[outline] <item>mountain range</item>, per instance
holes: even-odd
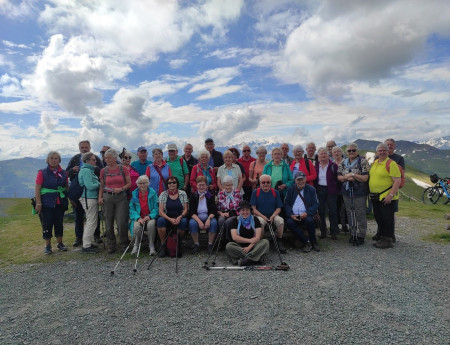
[[[45,159],[39,158],[26,157],[24,158],[0,161],[0,198],[29,197],[34,196],[34,189],[37,170],[45,167]],[[397,148],[396,152],[404,156],[407,167],[410,166],[427,174],[437,173],[441,177],[450,176],[450,150],[437,148],[426,143],[419,143],[400,140],[395,143]],[[251,148],[254,155],[259,146],[265,146],[269,154],[274,147],[279,147],[282,143],[263,141],[247,143]],[[380,142],[368,140],[358,139],[356,141],[361,151],[375,151],[376,147]],[[443,137],[439,142],[442,148],[450,143],[450,137]],[[70,157],[63,157],[61,164],[63,168],[67,167]],[[153,148],[158,147],[167,148],[167,145],[149,145],[147,147],[150,153]],[[215,147],[219,151],[223,152],[229,147]],[[238,144],[234,147],[242,148],[243,144]],[[182,148],[180,147],[178,152],[182,153]],[[448,144],[443,144],[446,139]]]

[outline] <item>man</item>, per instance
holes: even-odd
[[[326,144],[326,148],[327,146],[328,153],[330,160],[334,161],[333,155],[332,154],[332,150],[336,145],[335,141],[328,141]]]
[[[316,146],[314,142],[311,142],[307,144],[306,148],[306,152],[304,156],[305,159],[309,159],[311,162],[315,164],[318,160],[318,155],[314,152],[316,152]]]
[[[192,157],[193,148],[192,144],[188,143],[187,143],[184,148],[184,155],[182,156],[186,163],[189,171],[189,176],[191,172],[193,167],[198,164],[198,159],[196,159],[193,155]]]
[[[244,145],[242,149],[243,154],[241,158],[237,159],[237,163],[238,161],[244,167],[245,175],[245,180],[243,184],[244,195],[244,199],[248,201],[250,200],[252,192],[253,191],[252,184],[249,180],[249,172],[250,164],[255,161],[257,160],[251,156],[251,150],[249,146],[248,145]]]
[[[178,156],[178,150],[176,144],[168,144],[168,152],[169,156],[167,157],[166,161],[169,166],[172,175],[178,178],[180,188],[186,192],[189,181],[189,172],[188,167],[185,161],[182,157]]]
[[[222,153],[215,150],[215,146],[214,142],[212,138],[207,138],[205,141],[205,146],[206,150],[208,150],[210,154],[209,166],[214,167],[214,171],[217,175],[217,172],[218,168],[224,164],[223,156]]]
[[[137,150],[137,155],[139,159],[132,162],[131,165],[139,174],[139,176],[145,175],[146,170],[149,165],[153,163],[151,162],[153,161],[147,160],[148,154],[146,147],[142,146],[140,146]]]
[[[104,157],[105,153],[109,148],[110,150],[110,147],[105,145],[104,145],[101,150],[100,153],[102,158],[102,162],[103,166],[106,166],[106,163]]]
[[[285,255],[286,250],[282,243],[283,232],[284,228],[284,219],[279,216],[282,206],[283,206],[279,192],[271,187],[271,176],[264,174],[260,176],[260,188],[255,189],[252,194],[250,203],[252,207],[253,213],[260,221],[263,230],[268,223],[275,224],[277,235],[277,243],[281,253]]]
[[[78,178],[78,174],[83,164],[81,160],[82,154],[85,153],[90,152],[91,148],[90,142],[88,140],[84,140],[79,142],[79,149],[80,153],[72,157],[67,166],[66,171],[69,177],[70,181],[72,181],[76,178]],[[70,201],[75,212],[75,233],[76,239],[72,246],[76,247],[82,245],[82,240],[84,229],[84,216],[85,212],[79,200],[70,200]],[[104,167],[101,160],[98,156],[95,156],[96,160],[96,167],[94,171],[97,176],[101,175],[100,174],[100,170]],[[100,236],[100,222],[97,222],[97,226],[95,231],[94,236],[96,243],[102,243]]]
[[[294,158],[289,156],[288,154],[289,150],[289,146],[287,143],[283,143],[280,147],[280,148],[282,151],[282,159],[289,167],[290,165],[294,159]]]
[[[314,216],[317,212],[319,205],[315,189],[306,183],[306,174],[302,171],[298,171],[294,176],[295,183],[289,187],[287,193],[284,204],[288,228],[293,231],[302,243],[301,247],[304,252],[308,252],[312,250],[316,251],[320,251],[315,234],[315,227]],[[301,226],[305,226],[308,232],[308,236],[305,235]]]

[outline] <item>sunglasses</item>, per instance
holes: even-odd
[[[349,153],[353,152],[357,152],[357,150],[355,149],[350,149],[346,151]]]
[[[250,152],[252,150],[243,150],[243,152]]]
[[[269,184],[272,182],[268,181],[261,181],[260,184]]]
[[[100,154],[103,155],[104,155],[106,151],[100,151]]]
[[[126,159],[130,159],[133,157],[129,156],[125,156],[122,158]]]
[[[140,185],[146,185],[150,183],[147,182],[141,182],[136,184]]]
[[[166,183],[169,185],[172,184],[177,184],[177,182],[175,181],[170,181]]]

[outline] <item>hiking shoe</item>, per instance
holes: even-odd
[[[392,238],[392,242],[395,243],[396,243],[396,239],[395,234]]]
[[[110,247],[108,250],[108,254],[114,254],[116,250],[116,248],[114,247]]]
[[[82,248],[82,253],[89,254],[98,253],[99,251],[98,247],[97,247],[89,246],[91,247]]]
[[[363,237],[357,237],[357,240],[356,245],[364,245],[365,238]]]
[[[338,239],[337,234],[331,234],[331,239],[333,240],[337,240]]]
[[[98,248],[99,247],[98,244],[94,243],[91,243],[91,246],[95,248]]]
[[[67,251],[68,249],[62,242],[57,244],[57,248],[61,251]]]
[[[199,252],[200,250],[199,244],[194,244],[193,248],[192,249],[192,254],[195,254]]]
[[[213,252],[213,244],[208,244],[208,249],[207,253],[210,254],[214,253]]]
[[[381,238],[381,236],[379,232],[377,232],[372,238],[372,240],[377,241],[379,241]]]
[[[167,256],[166,249],[167,251],[165,244],[163,247],[162,245],[159,251],[158,257],[162,258]]]
[[[301,248],[302,252],[307,253],[309,253],[312,249],[312,245],[310,241],[306,241],[308,242],[304,243],[303,247]]]
[[[325,239],[327,237],[325,233],[324,235],[323,233],[318,237],[321,239]]]
[[[156,253],[155,247],[150,247],[149,250],[150,251],[149,254],[150,256],[154,256]]]
[[[74,243],[73,242],[73,247],[80,247],[78,246],[82,245],[82,239],[78,237],[77,237]]]
[[[320,250],[320,248],[317,243],[312,243],[312,245],[311,249],[314,251],[319,252]]]
[[[49,246],[46,246],[44,250],[44,254],[47,255],[52,254],[52,248],[49,244]]]
[[[382,237],[380,240],[373,244],[373,246],[380,249],[384,249],[393,248],[393,239],[388,237]]]
[[[131,252],[131,255],[133,255],[137,254],[138,248],[137,246],[134,246]]]
[[[96,237],[95,239],[95,243],[98,244],[102,244],[103,242],[103,241],[100,237]]]
[[[342,225],[341,227],[341,231],[345,232],[349,232],[349,229],[347,225]]]
[[[282,239],[278,238],[276,239],[278,246],[279,250],[281,254],[287,254],[287,251],[282,242]]]
[[[248,259],[244,257],[245,258],[240,258],[238,261],[238,266],[247,266],[248,260]]]

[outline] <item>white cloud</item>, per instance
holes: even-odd
[[[19,18],[23,19],[28,18],[32,16],[34,11],[33,5],[33,1],[29,0],[30,1],[22,1],[18,4],[12,2],[13,1],[7,0],[0,0],[0,15],[10,18]]]
[[[209,91],[197,97],[198,100],[202,100],[207,99],[216,98],[226,94],[233,93],[243,88],[243,85],[225,85],[230,81],[241,74],[238,67],[228,67],[226,68],[220,68],[206,71],[199,76],[193,78],[192,82],[197,83],[192,86],[188,92],[192,93],[204,91]]]
[[[186,65],[187,61],[186,59],[174,59],[170,61],[169,64],[172,69],[176,69],[181,68],[185,63]]]
[[[3,40],[2,42],[6,47],[11,48],[29,49],[31,49],[32,48],[24,44],[18,44],[7,40]]]

